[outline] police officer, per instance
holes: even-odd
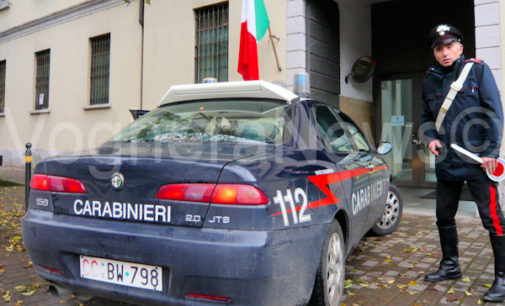
[[[489,179],[484,170],[495,171],[502,139],[503,115],[499,93],[493,76],[487,64],[477,59],[465,59],[463,55],[462,34],[456,27],[442,23],[431,30],[429,38],[436,64],[427,71],[423,84],[423,101],[424,111],[421,118],[424,136],[429,149],[436,157],[437,194],[436,207],[437,225],[443,254],[438,271],[425,275],[425,281],[432,282],[461,278],[461,272],[458,261],[458,239],[455,220],[459,199],[464,182],[466,182],[477,205],[483,225],[489,232],[495,259],[495,280],[492,287],[485,295],[485,301],[505,301],[505,220],[498,200],[497,184]],[[450,90],[451,84],[457,80],[467,63],[473,63],[464,81],[461,89],[455,89],[456,96],[449,108],[445,105],[441,107]],[[484,162],[479,165],[450,147],[452,142],[480,156]],[[440,110],[446,115],[441,121],[437,120]]]

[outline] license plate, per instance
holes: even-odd
[[[80,272],[81,278],[91,279],[93,280],[133,287],[153,290],[156,291],[162,291],[162,268],[158,266],[154,266],[128,262],[92,257],[84,256],[80,255]]]

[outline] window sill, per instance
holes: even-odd
[[[111,104],[109,103],[110,104],[106,104],[90,105],[85,106],[82,108],[86,111],[88,110],[105,109],[109,109],[111,108]]]
[[[43,110],[38,110],[32,111],[31,110],[30,115],[48,114],[50,113],[50,110],[48,109],[41,109]]]

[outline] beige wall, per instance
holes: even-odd
[[[372,125],[373,109],[374,105],[372,102],[341,96],[340,97],[340,110],[342,111],[354,120],[356,124],[360,127],[365,134],[370,143],[375,144],[373,135],[372,130]]]
[[[23,150],[25,142],[32,141],[35,150],[73,150],[96,146],[110,137],[113,130],[117,130],[132,120],[127,109],[136,107],[140,98],[140,27],[138,23],[138,10],[130,6],[123,5],[100,12],[5,42],[0,45],[0,60],[7,60],[6,71],[6,80],[5,115],[0,118],[0,150]],[[97,110],[83,110],[89,103],[89,93],[90,53],[89,38],[111,32],[110,93],[110,108]],[[36,66],[34,53],[48,48],[51,50],[50,67],[49,112],[35,115],[30,113],[34,110],[35,100],[35,74]],[[6,161],[7,165],[9,161],[8,155]]]
[[[162,96],[171,85],[180,84],[194,83],[194,60],[195,32],[194,9],[204,6],[224,2],[213,0],[165,0],[161,1],[151,1],[150,5],[145,5],[145,42],[144,93],[144,105],[146,109],[152,109],[157,106]],[[229,46],[228,50],[229,58],[228,63],[229,81],[243,80],[241,76],[236,72],[237,68],[240,36],[240,29],[242,0],[229,0]],[[273,34],[281,38],[276,44],[281,66],[285,68],[286,45],[285,41],[286,33],[286,0],[264,0],[269,17]],[[267,35],[259,42],[258,50],[260,78],[269,81],[286,81],[285,70],[278,72],[271,44]]]
[[[90,0],[42,0],[44,1],[36,0],[10,0],[10,5],[8,9],[0,11],[0,31],[2,31],[25,23],[29,21],[43,17],[57,11],[82,3],[89,1]]]
[[[501,89],[502,101],[505,101],[505,1],[500,1],[500,35],[501,57]]]

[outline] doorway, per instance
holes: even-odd
[[[399,75],[383,79],[380,83],[380,100],[381,108],[380,119],[382,123],[381,136],[380,140],[390,142],[393,147],[392,152],[384,157],[390,167],[395,185],[415,187],[419,186],[428,187],[434,187],[436,181],[435,174],[435,157],[427,151],[426,147],[418,137],[416,128],[420,126],[420,118],[422,110],[421,91],[420,93],[423,75]]]

